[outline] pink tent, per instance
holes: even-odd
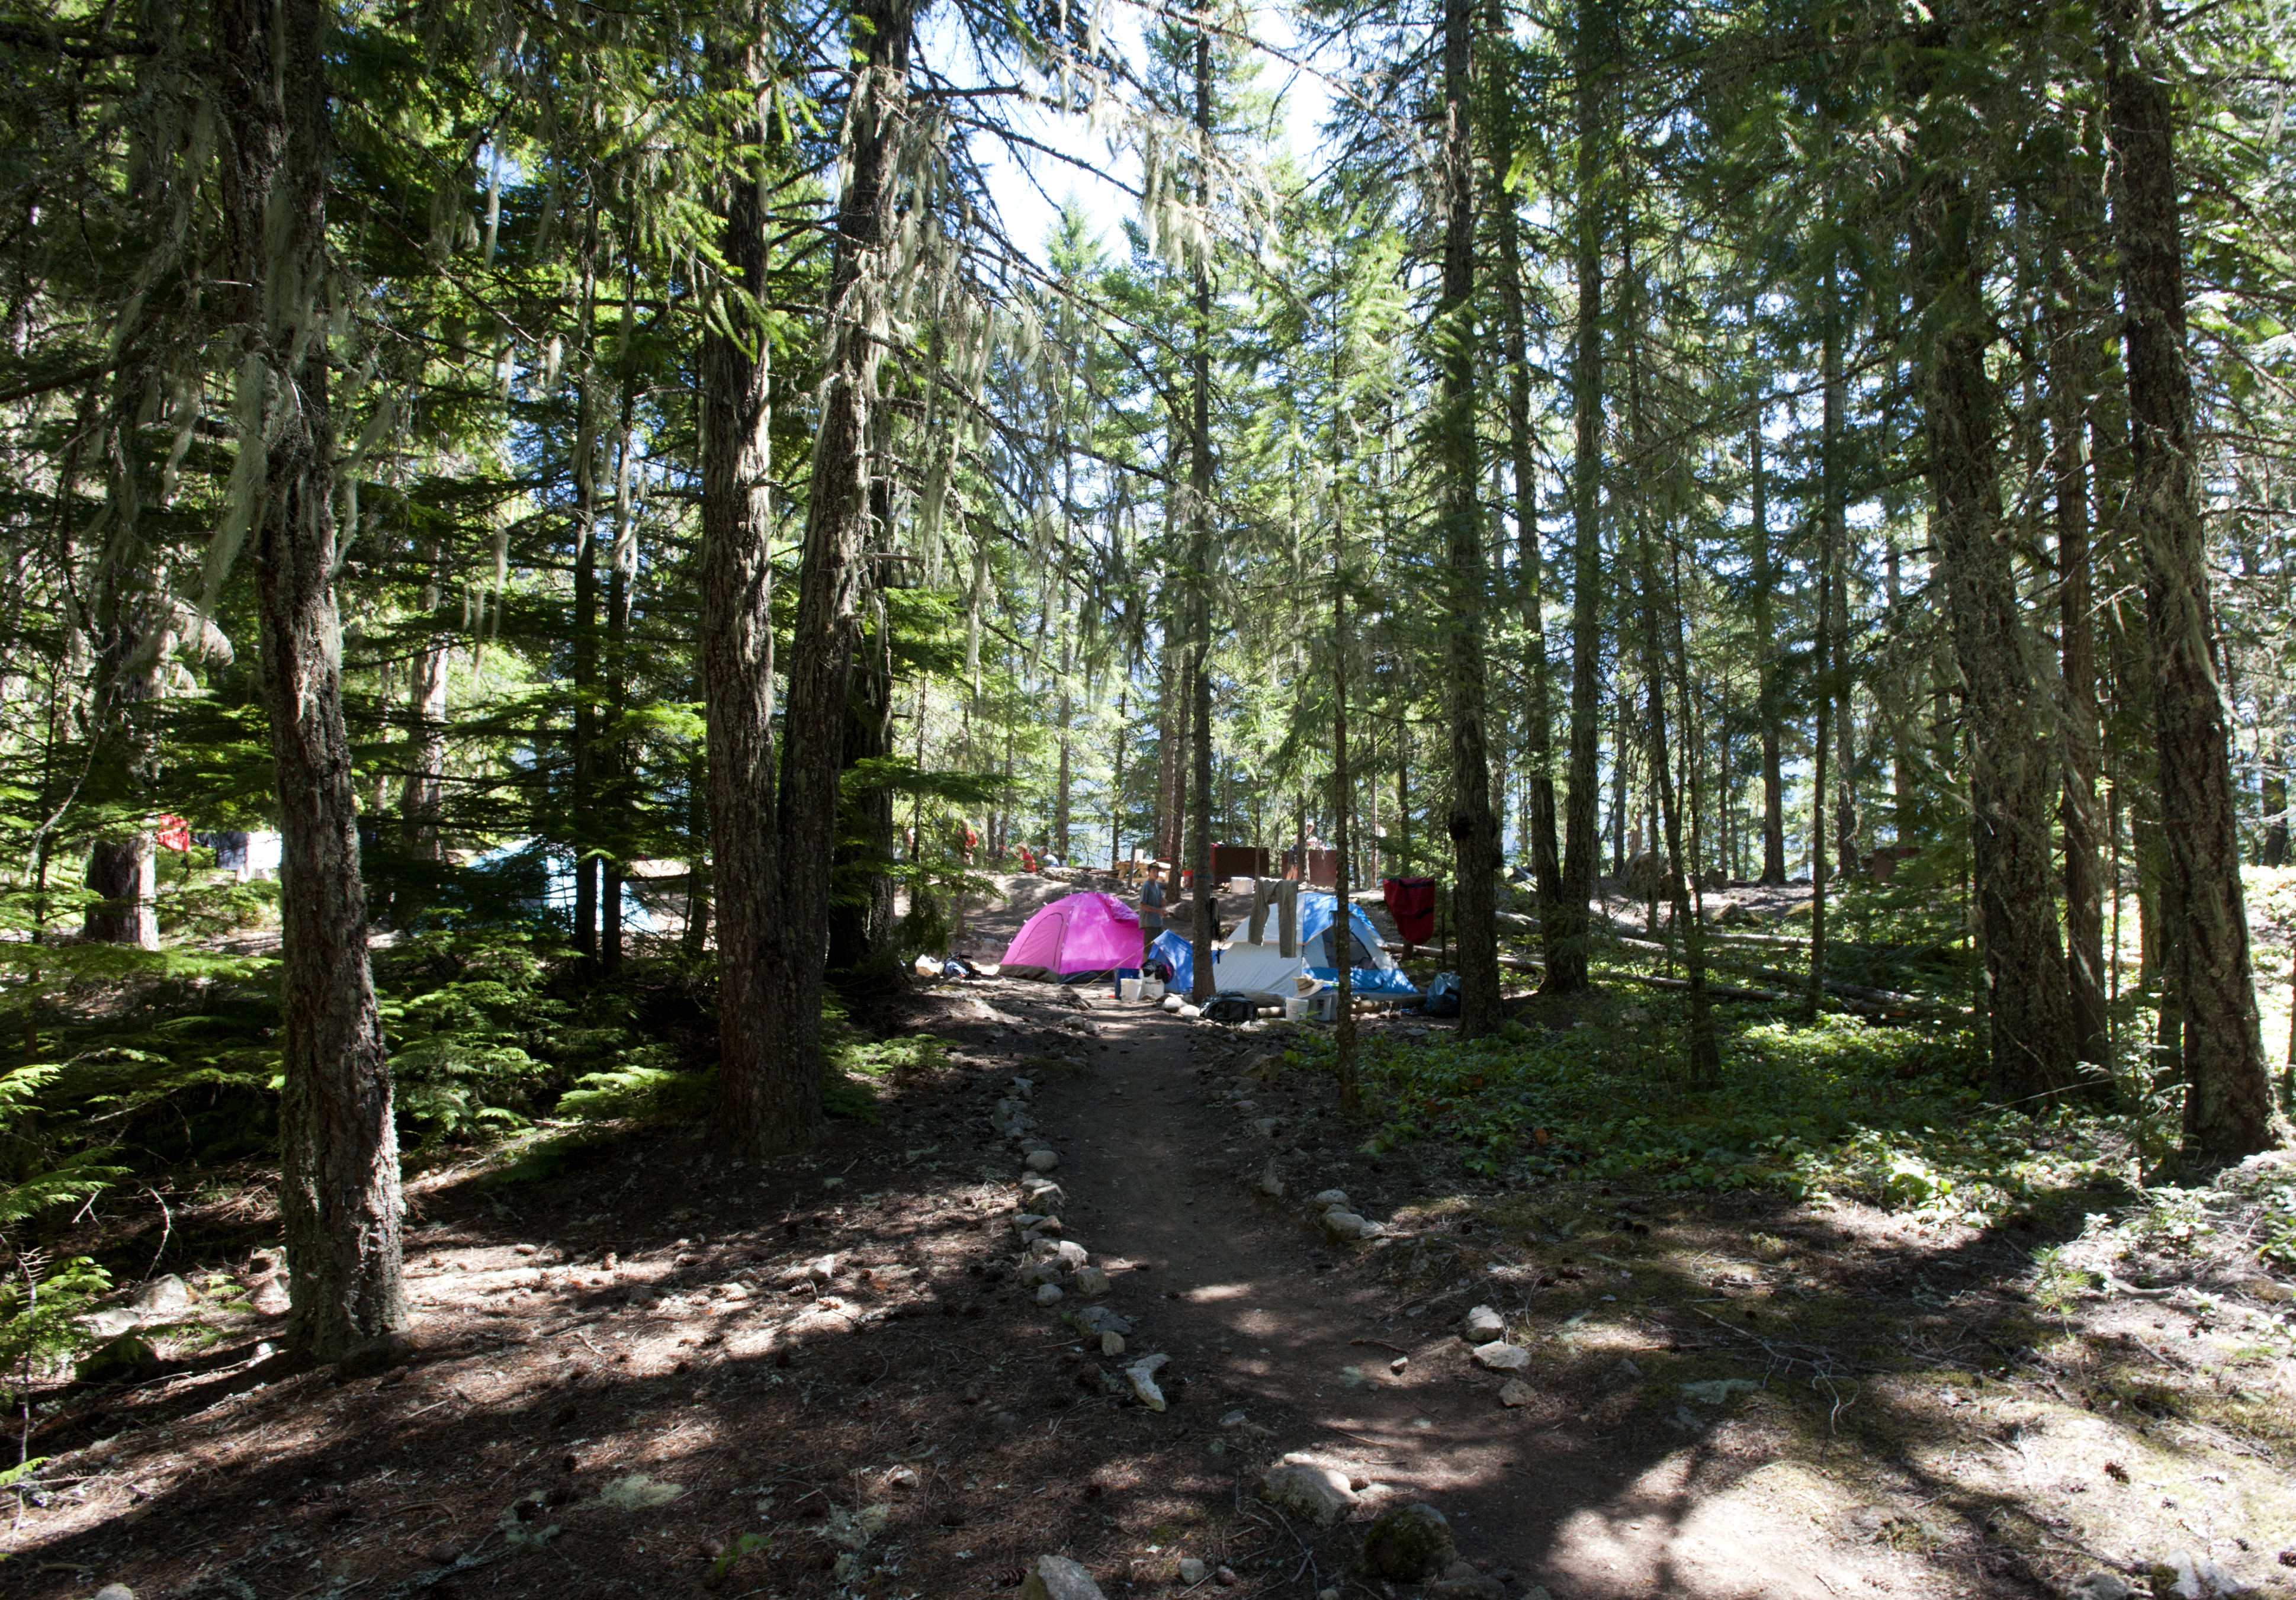
[[[1142,934],[1136,910],[1114,896],[1095,890],[1068,895],[1040,908],[1022,927],[1002,956],[1002,968],[1038,967],[1059,978],[1117,970],[1136,970],[1141,963]]]

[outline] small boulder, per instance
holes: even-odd
[[[1123,1335],[1112,1331],[1103,1331],[1100,1336],[1100,1349],[1103,1355],[1111,1358],[1123,1354],[1126,1349],[1126,1342]]]
[[[1272,1504],[1302,1516],[1322,1527],[1332,1526],[1358,1501],[1345,1473],[1331,1467],[1305,1464],[1276,1465],[1261,1478],[1259,1497]]]
[[[409,1334],[402,1333],[385,1334],[354,1346],[336,1364],[334,1382],[348,1383],[379,1374],[413,1361],[422,1350],[420,1342]]]
[[[1064,1319],[1086,1337],[1097,1337],[1111,1333],[1128,1337],[1134,1330],[1132,1322],[1103,1306],[1086,1306],[1064,1314]]]
[[[1047,1283],[1037,1286],[1035,1296],[1036,1303],[1042,1308],[1057,1304],[1065,1297],[1063,1290],[1056,1284]]]
[[[1210,1574],[1210,1570],[1205,1563],[1200,1559],[1193,1557],[1182,1557],[1177,1564],[1179,1581],[1192,1586],[1202,1582]]]
[[[1512,1408],[1519,1408],[1527,1406],[1536,1396],[1536,1391],[1518,1378],[1509,1378],[1501,1387],[1498,1392],[1500,1405]]]
[[[1345,1191],[1336,1188],[1328,1188],[1311,1196],[1310,1204],[1320,1210],[1351,1210],[1351,1200]]]
[[[1479,1345],[1501,1338],[1505,1332],[1504,1317],[1489,1305],[1480,1305],[1468,1311],[1462,1325],[1463,1334],[1470,1343]]]
[[[1167,1409],[1167,1400],[1155,1379],[1157,1373],[1169,1362],[1169,1356],[1163,1354],[1152,1354],[1144,1357],[1125,1368],[1125,1375],[1138,1400],[1151,1410],[1161,1413]]]
[[[104,1586],[96,1592],[91,1600],[135,1600],[135,1593],[127,1585],[116,1581]]]
[[[1455,1563],[1445,1577],[1429,1585],[1424,1592],[1428,1600],[1507,1600],[1506,1589],[1496,1579],[1480,1573],[1464,1563]]]
[[[91,1336],[98,1340],[110,1340],[134,1330],[140,1325],[140,1317],[133,1311],[115,1308],[95,1311],[81,1318],[80,1325]]]
[[[259,1316],[273,1317],[285,1314],[290,1309],[290,1295],[275,1276],[266,1275],[256,1279],[249,1286],[252,1310]]]
[[[1258,1177],[1256,1186],[1261,1194],[1271,1198],[1281,1199],[1284,1193],[1284,1185],[1272,1162]]]
[[[1026,1159],[1026,1165],[1032,1170],[1047,1173],[1055,1169],[1059,1165],[1060,1159],[1056,1152],[1050,1149],[1039,1149],[1030,1153]]]
[[[133,1303],[136,1309],[146,1314],[176,1312],[188,1309],[193,1301],[190,1290],[183,1277],[169,1273],[152,1281],[142,1287],[134,1297]]]
[[[1362,1239],[1369,1230],[1369,1224],[1359,1215],[1342,1210],[1333,1210],[1324,1212],[1321,1219],[1324,1233],[1335,1242],[1351,1242]]]
[[[1363,1543],[1361,1557],[1365,1572],[1375,1579],[1406,1582],[1423,1581],[1445,1571],[1457,1557],[1455,1540],[1447,1518],[1437,1508],[1424,1503],[1414,1503],[1383,1511],[1372,1523]]]
[[[1041,1556],[1019,1589],[1020,1600],[1104,1600],[1104,1596],[1084,1566],[1068,1558],[1049,1555]]]
[[[1250,1126],[1255,1136],[1263,1138],[1273,1138],[1282,1125],[1282,1120],[1275,1118],[1261,1118],[1252,1121]]]
[[[834,1253],[822,1256],[807,1264],[803,1273],[806,1277],[817,1284],[826,1284],[837,1276],[838,1259]]]
[[[1489,1342],[1473,1349],[1472,1358],[1478,1366],[1495,1372],[1517,1373],[1527,1369],[1530,1364],[1530,1353],[1521,1347],[1512,1345],[1501,1340]]]
[[[1078,1268],[1074,1276],[1074,1285],[1078,1292],[1088,1296],[1103,1295],[1109,1292],[1110,1281],[1106,1273],[1103,1268],[1092,1265]]]

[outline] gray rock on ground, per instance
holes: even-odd
[[[1210,1574],[1210,1570],[1205,1563],[1200,1559],[1192,1557],[1182,1557],[1177,1563],[1177,1571],[1180,1581],[1192,1586],[1203,1581]]]
[[[1333,1210],[1324,1212],[1321,1219],[1325,1235],[1336,1242],[1351,1242],[1362,1239],[1369,1230],[1369,1224],[1359,1215],[1343,1210]]]
[[[1259,1496],[1271,1504],[1304,1517],[1322,1527],[1332,1527],[1358,1502],[1346,1474],[1332,1467],[1306,1464],[1286,1464],[1273,1468],[1261,1477]]]
[[[1441,1579],[1429,1585],[1425,1592],[1427,1600],[1507,1600],[1505,1588],[1498,1580],[1480,1572],[1470,1563],[1462,1561],[1450,1563]]]
[[[1272,1198],[1281,1199],[1284,1193],[1284,1185],[1271,1161],[1256,1180],[1256,1186],[1261,1194]]]
[[[115,1308],[98,1310],[80,1318],[80,1325],[96,1340],[110,1340],[139,1327],[141,1319],[135,1311]]]
[[[1064,1291],[1056,1284],[1047,1283],[1040,1285],[1036,1292],[1035,1299],[1037,1305],[1046,1307],[1059,1303],[1064,1297]]]
[[[135,1309],[145,1313],[178,1311],[189,1309],[193,1301],[190,1290],[183,1277],[169,1273],[150,1282],[138,1291],[132,1301]]]
[[[1113,1357],[1122,1355],[1126,1350],[1126,1341],[1123,1335],[1111,1330],[1103,1332],[1100,1335],[1100,1350],[1104,1357]]]
[[[1496,1340],[1477,1346],[1472,1352],[1472,1358],[1478,1366],[1494,1372],[1518,1373],[1527,1369],[1530,1364],[1530,1355],[1528,1350]]]
[[[1131,1321],[1104,1306],[1086,1306],[1064,1315],[1064,1318],[1080,1333],[1089,1337],[1098,1337],[1109,1333],[1127,1337],[1135,1331]]]
[[[1026,1163],[1029,1169],[1040,1172],[1049,1172],[1058,1168],[1060,1159],[1056,1152],[1050,1149],[1039,1149],[1029,1153],[1026,1159]]]
[[[1125,1367],[1125,1374],[1136,1398],[1150,1409],[1161,1413],[1167,1409],[1167,1400],[1155,1379],[1157,1373],[1169,1362],[1169,1356],[1163,1354],[1151,1354]]]
[[[1103,1295],[1109,1292],[1110,1281],[1103,1268],[1093,1266],[1083,1266],[1077,1269],[1074,1276],[1074,1285],[1078,1292],[1088,1296]]]
[[[96,1592],[91,1600],[135,1600],[134,1591],[126,1584],[116,1581],[104,1586]]]
[[[275,1276],[266,1275],[250,1284],[251,1309],[258,1315],[270,1317],[286,1314],[290,1308],[290,1298],[287,1291]]]
[[[1480,1345],[1502,1337],[1505,1331],[1504,1318],[1495,1309],[1488,1305],[1479,1305],[1467,1313],[1462,1326],[1463,1334],[1471,1344]]]
[[[1106,1600],[1102,1591],[1082,1565],[1068,1558],[1049,1555],[1041,1556],[1018,1592],[1021,1600]]]
[[[1526,1406],[1536,1398],[1536,1391],[1518,1378],[1509,1378],[1501,1387],[1498,1392],[1500,1405],[1512,1408],[1519,1408]]]
[[[1351,1202],[1345,1191],[1336,1188],[1328,1188],[1311,1196],[1310,1204],[1320,1210],[1351,1210]]]

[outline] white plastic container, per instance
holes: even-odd
[[[1165,997],[1166,986],[1160,980],[1144,979],[1132,981],[1138,984],[1137,998],[1149,1001],[1160,1001]]]
[[[1286,1021],[1298,1021],[1307,1017],[1312,1002],[1311,997],[1301,995],[1285,997],[1283,1004],[1283,1014]]]
[[[1136,977],[1119,979],[1119,997],[1120,1000],[1136,1001],[1142,998],[1143,980]]]
[[[1226,892],[1232,895],[1247,895],[1253,891],[1254,880],[1249,876],[1231,877],[1227,882]]]

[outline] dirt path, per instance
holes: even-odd
[[[1039,1096],[1046,1137],[1060,1150],[1070,1235],[1111,1270],[1111,1301],[1189,1383],[1185,1410],[1218,1429],[1212,1448],[1261,1464],[1278,1456],[1336,1467],[1361,1489],[1360,1522],[1387,1506],[1425,1500],[1447,1514],[1464,1556],[1517,1589],[1534,1583],[1578,1600],[1648,1595],[1827,1596],[1862,1592],[1950,1593],[1957,1588],[1884,1545],[1845,1546],[1808,1514],[1808,1489],[1780,1473],[1760,1481],[1766,1456],[1760,1428],[1642,1426],[1620,1415],[1620,1383],[1587,1389],[1532,1382],[1533,1397],[1518,1407],[1500,1404],[1501,1375],[1477,1368],[1457,1325],[1472,1303],[1497,1302],[1523,1333],[1522,1296],[1503,1279],[1463,1283],[1409,1305],[1361,1265],[1360,1246],[1326,1246],[1303,1195],[1325,1187],[1318,1170],[1351,1173],[1350,1201],[1378,1216],[1396,1201],[1378,1177],[1317,1155],[1325,1109],[1259,1089],[1255,1098],[1213,1100],[1218,1081],[1198,1048],[1205,1033],[1153,1010],[1103,1002],[1093,1013],[1103,1036],[1088,1072],[1053,1083]],[[1266,1200],[1250,1181],[1272,1153],[1288,1197]],[[1345,1532],[1321,1541],[1319,1571],[1343,1568]],[[1275,1141],[1257,1136],[1250,1125],[1273,1112],[1284,1119]]]

